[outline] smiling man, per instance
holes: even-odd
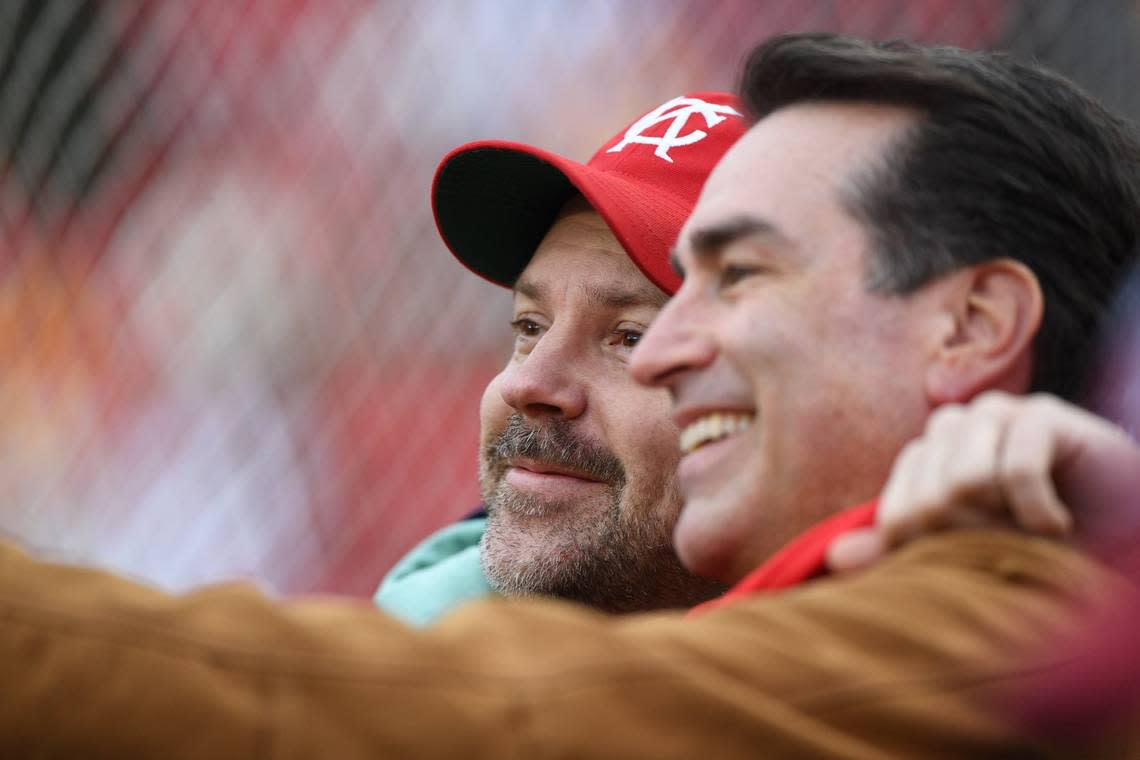
[[[869,184],[885,150],[896,146],[921,121],[918,111],[889,105],[809,102],[780,109],[756,125],[710,178],[700,205],[680,237],[677,261],[687,280],[637,354],[636,377],[670,388],[686,454],[677,473],[687,504],[677,529],[676,545],[685,564],[711,577],[735,581],[794,536],[838,508],[874,497],[902,444],[919,433],[932,406],[964,398],[971,388],[928,396],[923,374],[939,339],[957,340],[964,360],[972,330],[1000,332],[1012,362],[1030,341],[1040,316],[1040,297],[1025,267],[1005,261],[977,274],[977,290],[1001,289],[1000,322],[971,325],[954,313],[936,313],[928,324],[918,317],[951,294],[931,291],[908,299],[869,288],[867,251],[873,250],[872,236],[844,205],[844,193],[857,193],[862,169]],[[965,298],[973,282],[952,285]]]
[[[686,502],[674,539],[686,567],[732,583],[794,536],[840,508],[876,497],[903,445],[920,433],[933,409],[965,401],[987,390],[1048,391],[1072,398],[1098,323],[1132,261],[1140,206],[1137,147],[1131,129],[1052,75],[1007,59],[804,35],[761,46],[744,72],[743,97],[758,122],[715,169],[677,243],[676,264],[686,280],[637,351],[633,371],[641,381],[670,389],[685,451],[678,477]]]
[[[1042,300],[1035,276],[1023,264],[1004,256],[976,268],[965,268],[907,296],[872,286],[875,236],[845,202],[845,196],[874,193],[906,159],[900,156],[888,165],[884,152],[904,153],[919,139],[920,111],[888,104],[807,101],[784,106],[759,122],[712,175],[697,210],[681,235],[677,260],[687,280],[638,353],[635,371],[640,380],[670,388],[686,451],[677,474],[687,503],[677,531],[677,548],[687,565],[712,577],[736,580],[798,533],[840,507],[875,497],[902,445],[921,432],[925,418],[936,405],[965,400],[990,384],[1018,391],[1028,389],[1031,343],[1041,318]],[[737,421],[732,429],[708,422],[727,418]]]
[[[488,526],[482,540],[483,567],[494,589],[509,595],[538,593],[586,602],[597,609],[616,612],[690,606],[716,594],[718,587],[683,570],[669,541],[681,503],[673,479],[677,458],[677,431],[669,419],[667,397],[633,383],[626,364],[634,346],[666,301],[665,293],[648,281],[621,249],[603,219],[582,200],[568,203],[514,287],[515,348],[509,366],[489,384],[482,403],[484,442],[480,479],[489,509]]]
[[[514,347],[505,369],[489,383],[481,402],[480,486],[487,514],[444,529],[413,550],[384,580],[375,599],[382,609],[422,625],[466,602],[488,594],[553,596],[615,613],[689,607],[722,591],[724,586],[684,570],[669,542],[681,504],[673,476],[679,455],[666,392],[636,384],[627,370],[633,347],[680,281],[668,265],[667,253],[711,168],[746,127],[733,95],[697,92],[668,100],[612,136],[585,165],[528,145],[492,140],[461,145],[442,160],[432,187],[432,203],[440,234],[455,256],[476,274],[513,290]]]
[[[741,91],[756,122],[713,172],[676,246],[685,284],[657,317],[630,360],[635,377],[670,394],[684,449],[678,476],[686,502],[673,537],[687,567],[738,586],[686,618],[666,612],[615,618],[551,599],[469,605],[422,632],[349,604],[273,604],[247,589],[219,588],[175,599],[98,572],[41,564],[0,543],[0,747],[48,756],[85,751],[125,757],[375,756],[742,757],[1025,757],[1050,751],[1000,708],[1065,658],[1041,647],[1129,592],[1123,581],[1067,544],[997,530],[963,531],[919,540],[860,574],[814,580],[831,537],[872,520],[871,508],[841,509],[879,493],[903,444],[921,432],[932,412],[990,390],[1049,390],[1069,397],[1095,326],[1133,257],[1140,223],[1140,147],[1128,128],[1059,77],[996,55],[795,34],[760,45],[750,60]],[[641,292],[625,274],[570,284],[562,261],[589,269],[612,260],[588,215],[572,203],[556,224],[559,258],[539,254],[522,272],[516,294],[518,341],[512,365],[542,368],[544,378],[574,372],[564,357],[585,356],[601,378],[626,359]],[[641,477],[631,467],[623,477],[591,447],[612,430],[598,417],[580,446],[560,441],[560,424],[542,426],[552,456],[510,444],[513,412],[496,413],[504,451],[488,458],[488,490],[510,489],[506,531],[529,552],[534,523],[583,500],[595,516],[634,504],[622,491]],[[532,381],[508,367],[497,392],[530,425],[583,408],[573,392],[534,394]],[[1078,757],[1138,755],[1137,736],[1107,735],[1069,749]],[[575,304],[629,302],[634,311],[596,324],[573,317]],[[574,326],[591,325],[585,341],[570,340]]]

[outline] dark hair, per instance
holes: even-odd
[[[794,103],[826,101],[875,102],[917,108],[925,117],[888,149],[881,162],[858,172],[842,202],[871,232],[876,252],[868,270],[869,287],[903,295],[953,269],[1005,256],[1021,261],[1037,275],[1046,302],[1042,327],[1035,340],[1033,388],[1071,398],[1079,392],[1082,369],[1091,356],[1092,338],[1135,257],[1140,221],[1140,143],[1130,127],[1064,78],[1002,54],[894,42],[877,43],[831,34],[803,34],[776,37],[755,48],[746,60],[738,90],[754,120]]]

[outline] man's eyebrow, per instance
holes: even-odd
[[[689,234],[689,246],[698,258],[707,258],[716,256],[723,248],[742,238],[760,235],[786,240],[786,238],[774,224],[764,219],[748,215],[740,215],[718,223],[699,228]],[[678,250],[675,246],[670,253],[670,263],[675,271],[683,277],[683,270],[679,261]]]
[[[630,288],[617,285],[608,285],[600,286],[588,285],[585,290],[588,302],[592,306],[600,308],[623,308],[641,306],[663,307],[668,300],[668,296],[661,290],[646,281],[645,284]]]
[[[647,281],[641,285],[632,287],[610,284],[602,285],[584,284],[583,287],[588,305],[594,308],[625,308],[639,306],[650,306],[660,308],[668,301],[668,295]],[[536,302],[542,302],[546,295],[547,289],[543,284],[529,279],[520,279],[514,286],[514,293]]]

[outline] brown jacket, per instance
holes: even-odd
[[[1051,747],[1020,737],[1004,716],[1015,695],[1065,656],[1029,656],[1095,609],[1129,590],[1096,564],[1062,545],[1009,533],[977,531],[925,538],[866,572],[749,600],[687,620],[671,613],[609,618],[569,604],[545,601],[479,603],[463,609],[427,631],[412,630],[368,607],[341,601],[273,602],[248,587],[231,584],[176,598],[97,571],[37,563],[10,546],[0,546],[0,757],[244,758],[547,757],[1015,757],[1063,748],[1075,756],[1136,756],[1135,737],[1102,737],[1098,746]]]

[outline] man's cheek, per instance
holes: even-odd
[[[484,391],[480,403],[480,423],[481,431],[480,436],[481,442],[484,447],[502,432],[512,411],[503,399],[499,389],[502,377],[501,373],[493,378]]]

